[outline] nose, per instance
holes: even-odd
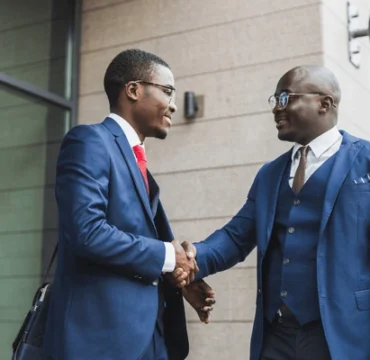
[[[277,104],[272,110],[272,113],[275,115],[279,112],[283,111],[284,109]]]
[[[170,109],[171,113],[175,113],[177,111],[177,107],[175,103],[176,102],[172,102],[172,100],[169,105],[169,111]]]

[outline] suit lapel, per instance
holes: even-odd
[[[127,139],[125,135],[119,125],[112,119],[106,118],[103,123],[115,136],[115,140],[126,162],[128,168],[130,172],[137,191],[141,200],[142,204],[146,211],[149,217],[154,228],[155,226],[151,209],[149,201],[149,197],[142,176],[131,148]]]
[[[148,172],[148,179],[150,191],[150,203],[153,216],[154,217],[156,216],[158,205],[160,193],[160,190],[158,185],[153,177],[149,171]]]
[[[275,162],[271,164],[272,168],[268,174],[268,179],[265,180],[273,182],[269,185],[270,190],[268,194],[268,208],[267,206],[268,211],[267,222],[266,226],[267,232],[267,242],[266,246],[268,245],[271,235],[273,227],[274,222],[279,191],[283,175],[286,168],[290,160],[291,156],[291,150],[290,150],[278,158]]]
[[[343,136],[341,147],[337,153],[328,181],[323,207],[320,229],[320,234],[321,236],[327,224],[332,211],[340,189],[344,181],[350,170],[352,165],[362,146],[359,145],[358,139],[345,132],[342,132]]]

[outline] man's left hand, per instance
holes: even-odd
[[[194,308],[198,315],[201,322],[208,324],[209,322],[210,313],[213,309],[212,304],[213,306],[216,302],[214,298],[215,297],[215,293],[209,285],[203,280],[198,280],[193,282],[189,285],[184,287],[182,291],[184,297],[190,305]]]

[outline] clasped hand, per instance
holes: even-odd
[[[181,288],[185,286],[190,284],[194,279],[196,274],[199,270],[195,259],[196,255],[196,249],[190,242],[184,241],[181,245],[176,239],[171,242],[175,249],[176,261],[175,269],[170,276],[170,282],[174,285]]]
[[[213,305],[215,304],[215,293],[209,285],[202,280],[194,281],[195,275],[199,270],[195,259],[196,255],[196,248],[189,242],[185,241],[181,244],[175,240],[172,243],[175,249],[176,259],[176,264],[175,269],[172,273],[166,275],[167,279],[175,286],[182,288],[182,294],[187,301],[196,311],[200,320],[208,325],[210,317],[210,313],[213,309]]]

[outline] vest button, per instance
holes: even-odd
[[[284,265],[288,265],[290,262],[290,260],[286,258],[286,259],[283,260],[283,263]]]
[[[294,205],[300,205],[300,200],[299,199],[295,199],[294,201]]]
[[[289,233],[292,234],[295,232],[295,229],[292,227],[291,226],[288,230]]]
[[[287,297],[288,294],[287,291],[281,291],[280,295],[282,296],[280,297]]]

